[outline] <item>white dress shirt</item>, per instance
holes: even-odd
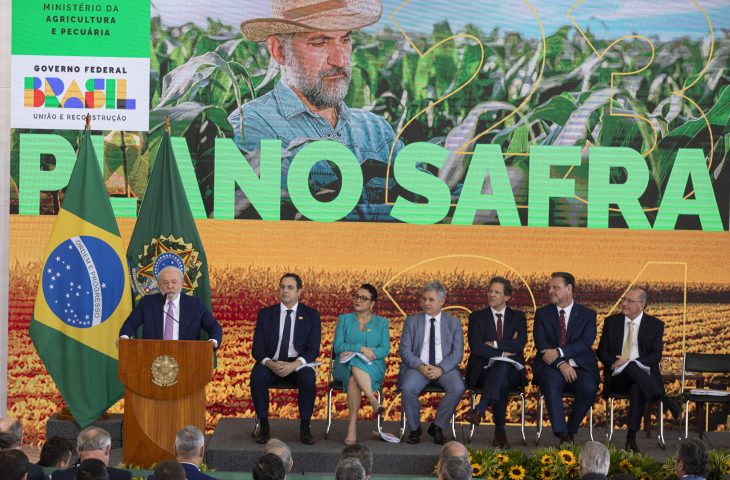
[[[559,318],[560,309],[565,311],[565,315],[566,335],[567,336],[568,325],[573,306],[574,306],[574,302],[571,302],[571,304],[564,308],[556,306]],[[569,359],[569,365],[573,367],[573,368],[577,368],[577,363],[573,359]],[[564,357],[562,349],[558,347],[558,350],[560,357]]]
[[[495,327],[495,331],[497,332],[499,331],[498,326],[498,321],[497,314],[500,314],[502,319],[503,333],[503,339],[504,337],[504,330],[505,318],[506,306],[500,311],[498,311],[493,308],[489,307],[492,313]],[[494,349],[498,348],[498,343],[496,339],[494,342]]]
[[[429,315],[425,315],[424,338],[420,357],[423,363],[429,363],[429,346],[430,336],[431,318],[435,318],[435,357],[436,365],[432,366],[437,366],[443,361],[443,354],[441,344],[441,331],[440,327],[441,315],[441,311],[436,316],[432,317]]]
[[[171,301],[173,306],[172,312],[172,316],[174,320],[173,327],[172,340],[179,340],[179,332],[180,310],[180,295],[177,295],[175,299]],[[163,322],[162,326],[163,328],[163,339],[164,335],[165,326],[168,320],[168,307],[170,302],[166,299],[163,305],[163,310],[162,314]]]
[[[623,372],[627,365],[633,361],[634,362],[647,373],[650,373],[650,368],[637,360],[639,356],[638,343],[638,334],[641,321],[643,317],[643,311],[633,321],[625,316],[624,319],[624,327],[622,341],[622,350],[627,338],[629,330],[629,323],[633,322],[632,333],[632,345],[628,361],[619,367],[613,370],[612,375],[613,376],[617,375]]]
[[[290,308],[281,303],[280,306],[280,314],[278,335],[276,352],[272,358],[264,358],[261,364],[265,365],[268,360],[272,360],[279,361],[279,348],[281,344],[287,314],[287,310],[292,310],[291,316],[290,335],[288,345],[288,350],[287,354],[289,358],[297,357],[299,354],[296,350],[293,343],[297,314],[298,303]],[[306,364],[306,360],[302,357],[296,358],[304,365]]]

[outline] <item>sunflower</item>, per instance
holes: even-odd
[[[503,465],[509,461],[509,457],[507,455],[503,454],[496,454],[494,458],[497,462],[499,465]]]
[[[482,477],[484,474],[484,466],[478,463],[473,463],[471,464],[473,473],[472,474],[473,477]]]
[[[540,472],[541,476],[540,478],[543,480],[551,480],[555,478],[555,476],[548,466],[543,466],[545,467],[542,467]]]
[[[625,459],[620,462],[619,467],[622,470],[626,472],[630,472],[633,468],[631,462],[627,459]]]
[[[490,478],[490,480],[504,480],[504,473],[500,471],[496,471]]]
[[[730,474],[730,458],[725,461],[725,472],[728,474]]]
[[[540,462],[541,464],[546,466],[548,465],[552,465],[554,460],[552,456],[548,454],[545,454],[541,457]]]
[[[576,463],[576,458],[573,452],[569,450],[560,450],[559,452],[558,450],[558,455],[564,465],[572,465]]]
[[[526,470],[520,465],[514,465],[509,469],[509,473],[508,475],[510,480],[523,480],[525,476]]]

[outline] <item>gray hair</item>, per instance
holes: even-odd
[[[21,423],[16,419],[9,417],[0,419],[0,450],[3,450],[18,447],[22,441],[23,433],[23,428]]]
[[[373,464],[373,455],[372,451],[368,446],[360,444],[352,444],[344,447],[342,451],[340,452],[339,461],[340,462],[346,458],[353,458],[358,460],[365,470],[366,476],[370,476],[372,474]]]
[[[588,441],[582,448],[579,455],[579,463],[582,476],[589,473],[596,474],[607,475],[610,467],[610,454],[606,446],[601,443],[593,441]]]
[[[458,458],[471,468],[469,458],[469,453],[466,447],[461,443],[457,441],[449,441],[441,448],[439,456],[439,464],[442,465],[450,458]]]
[[[349,457],[340,461],[337,466],[335,472],[335,480],[364,480],[366,476],[365,470],[359,460]]]
[[[429,281],[422,289],[422,293],[429,292],[429,291],[436,292],[438,296],[442,301],[446,299],[447,291],[445,287],[441,282],[437,281]]]
[[[104,451],[111,446],[111,439],[110,435],[107,431],[94,426],[83,429],[78,435],[77,440],[77,449],[78,453],[92,451]]]
[[[203,448],[205,440],[201,431],[194,426],[188,425],[179,430],[176,434],[175,443],[175,447],[176,455],[185,458],[197,455],[201,448]]]
[[[472,476],[472,470],[470,465],[466,465],[462,458],[458,457],[448,457],[445,462],[440,465],[439,478],[443,480],[470,480]]]
[[[160,270],[157,275],[157,278],[159,278],[161,274],[165,271],[170,269],[174,269],[178,274],[181,280],[184,278],[184,274],[182,270],[179,268],[173,265],[167,265]]]
[[[706,475],[708,464],[708,454],[707,449],[702,441],[691,438],[681,440],[676,448],[676,456],[677,462],[682,462],[683,468],[684,475]]]
[[[285,470],[288,472],[293,464],[292,461],[292,456],[290,448],[282,441],[276,438],[271,438],[266,444],[264,448],[264,454],[273,454],[279,457],[284,465]]]

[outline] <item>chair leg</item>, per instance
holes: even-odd
[[[540,395],[539,398],[538,416],[538,420],[536,436],[536,440],[535,443],[538,447],[543,428],[543,415],[544,399],[543,395]]]
[[[664,418],[663,403],[660,399],[659,403],[659,410],[658,414],[659,420],[659,430],[658,441],[660,448],[664,450],[666,447],[664,436]]]
[[[377,417],[377,430],[379,434],[382,434],[382,414],[378,414]],[[378,403],[382,405],[382,391],[377,389],[375,393],[377,396]]]
[[[470,396],[470,409],[474,409],[476,402],[476,393],[472,392]],[[475,425],[470,423],[470,427],[468,441],[469,445],[471,443],[475,430]]]
[[[612,439],[614,428],[614,401],[613,397],[608,398],[609,408],[607,412],[607,426],[608,431],[607,435],[607,441],[610,443]]]
[[[525,399],[525,395],[522,391],[520,394],[521,402],[521,430],[522,440],[524,445],[527,446],[527,442],[525,430],[525,405],[526,401]]]
[[[332,388],[328,388],[327,403],[327,425],[325,435],[325,439],[328,439],[328,434],[330,430],[332,422],[332,392],[333,392]]]
[[[405,432],[406,428],[406,421],[404,413],[404,409],[402,393],[401,396],[401,401],[400,422],[400,435],[401,441],[404,437]]]
[[[684,411],[685,415],[685,434],[684,439],[688,438],[689,418],[689,401],[685,401],[685,407]]]
[[[456,433],[455,424],[456,422],[455,413],[453,413],[451,419],[451,428],[452,434],[454,439],[456,439]]]
[[[589,412],[589,433],[591,441],[594,441],[593,428],[593,406],[591,406]]]
[[[258,431],[260,424],[257,414],[256,413],[254,418],[255,422],[254,429],[252,433],[251,435],[253,439],[254,436],[255,437]]]

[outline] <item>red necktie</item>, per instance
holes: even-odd
[[[497,330],[496,339],[497,341],[501,341],[503,336],[502,314],[498,313],[496,314],[497,318]]]
[[[567,332],[565,316],[565,310],[561,309],[559,313],[560,323],[560,335],[559,344],[561,348],[566,344],[567,340]]]

